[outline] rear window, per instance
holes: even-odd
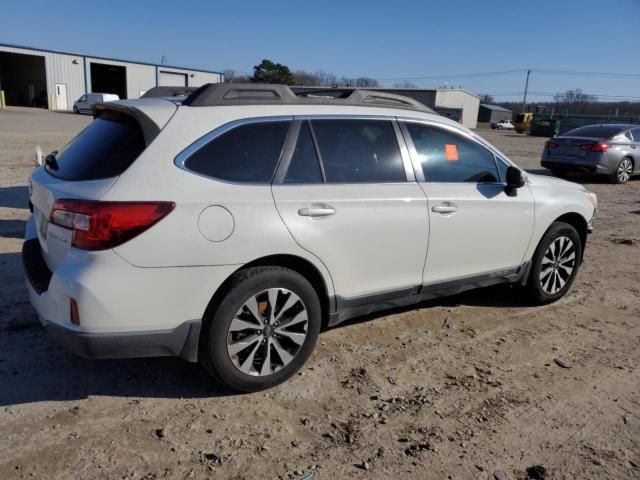
[[[595,125],[591,126],[587,126],[578,128],[568,132],[563,135],[564,136],[586,137],[599,138],[609,138],[619,133],[624,129],[619,126]]]
[[[136,120],[126,114],[107,110],[98,117],[56,156],[56,165],[50,165],[46,166],[47,171],[56,177],[71,181],[80,181],[101,179],[114,177],[123,173],[143,151],[146,146],[142,131]]]

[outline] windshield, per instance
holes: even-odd
[[[103,179],[117,176],[124,172],[142,152],[146,146],[142,131],[135,119],[123,113],[107,110],[98,117],[57,155],[54,162],[49,162],[46,166],[47,171],[54,176],[65,180],[74,181]]]

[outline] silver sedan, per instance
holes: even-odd
[[[546,142],[541,161],[542,166],[549,169],[555,176],[564,176],[570,172],[575,172],[607,175],[613,183],[624,184],[634,175],[640,173],[640,125],[614,124],[604,124],[581,127],[554,138]]]

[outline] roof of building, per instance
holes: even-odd
[[[96,56],[87,54],[42,48],[37,48],[26,46],[0,43],[0,47],[6,47],[30,50],[40,52],[52,53],[76,56],[94,59],[114,61],[136,64],[152,66],[156,67],[173,69],[184,70],[222,75],[222,72],[196,68],[184,67],[138,61],[107,57]]]
[[[480,104],[480,107],[483,107],[490,110],[496,111],[500,111],[512,113],[512,111],[503,107],[497,105],[487,104]]]

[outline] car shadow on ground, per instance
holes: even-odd
[[[26,225],[26,221],[22,220],[14,220],[0,219],[0,238],[17,238],[19,239],[24,238],[24,234]]]
[[[497,285],[472,290],[454,295],[441,297],[405,307],[397,307],[350,319],[331,328],[339,328],[348,325],[363,323],[387,316],[424,308],[468,306],[499,308],[517,308],[534,306],[529,298],[525,289],[509,285]]]
[[[232,391],[214,382],[201,365],[189,363],[177,358],[150,358],[118,360],[96,360],[84,359],[66,351],[47,336],[29,302],[19,253],[0,254],[0,270],[2,274],[0,285],[0,407],[5,406],[47,401],[64,401],[85,399],[91,396],[102,396],[156,398],[206,398],[234,395]]]
[[[22,209],[28,209],[29,194],[27,186],[9,186],[9,187],[0,187],[0,207]]]
[[[68,352],[57,345],[47,336],[34,314],[30,314],[30,320],[0,330],[0,407],[47,401],[69,401],[86,399],[91,396],[104,396],[150,398],[209,398],[235,395],[232,391],[214,382],[201,365],[188,363],[177,358],[160,358],[109,360],[94,360],[82,358]]]
[[[91,396],[102,396],[152,398],[209,398],[235,395],[233,391],[216,383],[200,365],[188,363],[176,358],[159,358],[116,360],[93,360],[81,358],[59,347],[46,335],[30,305],[26,302],[22,302],[9,316],[5,306],[1,309],[0,324],[0,407],[46,401],[70,401],[86,399]],[[360,323],[418,308],[467,305],[498,307],[521,307],[527,304],[521,298],[518,290],[505,286],[496,286],[430,301],[409,307],[388,310],[350,320],[332,328]]]

